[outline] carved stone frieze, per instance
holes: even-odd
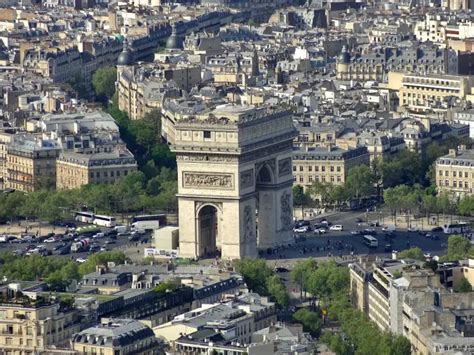
[[[292,225],[292,212],[291,199],[291,195],[289,192],[285,191],[281,196],[280,203],[281,206],[280,217],[282,228],[283,230],[287,230],[291,229]]]
[[[214,189],[234,189],[234,174],[205,173],[189,172],[183,172],[182,183],[185,188],[195,187],[199,188]]]
[[[253,187],[254,185],[254,174],[253,169],[250,169],[240,173],[240,188],[244,188]]]
[[[201,162],[206,162],[206,161],[214,163],[234,163],[238,161],[238,158],[233,156],[213,155],[191,154],[181,155],[181,154],[176,157],[178,161]]]
[[[290,157],[286,158],[285,158],[278,161],[278,176],[280,177],[288,175],[292,173],[292,162]]]

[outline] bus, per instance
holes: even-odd
[[[75,220],[80,222],[87,223],[93,223],[94,219],[94,215],[92,212],[84,211],[79,211],[75,213]]]
[[[378,239],[370,235],[364,235],[363,238],[364,244],[368,246],[369,247],[378,247]]]
[[[158,214],[156,215],[140,215],[132,217],[131,222],[131,229],[135,231],[153,230],[158,228],[166,223],[166,214]]]
[[[116,218],[114,217],[102,215],[94,215],[93,224],[100,226],[109,227],[115,227],[116,223]]]
[[[469,231],[469,224],[465,222],[458,222],[460,223],[455,223],[447,224],[443,225],[443,232],[446,234],[459,234],[464,233]]]

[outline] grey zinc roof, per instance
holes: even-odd
[[[111,319],[110,322],[86,329],[78,333],[73,336],[73,343],[95,344],[105,346],[125,346],[133,343],[137,341],[155,336],[152,330],[136,320],[130,319]]]

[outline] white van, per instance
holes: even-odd
[[[127,232],[127,226],[122,225],[118,225],[114,227],[114,230],[118,233],[123,233]]]

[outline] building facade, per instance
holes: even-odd
[[[303,150],[297,150],[293,152],[293,167],[294,185],[301,185],[306,189],[316,182],[329,183],[336,185],[343,185],[351,168],[361,165],[369,165],[370,161],[370,156],[366,147],[359,147],[347,150],[331,146],[325,148],[310,148]]]
[[[107,152],[91,154],[85,154],[70,152],[62,152],[59,156],[56,162],[56,189],[74,189],[89,184],[113,184],[118,180],[137,170],[137,163],[132,154],[124,147],[120,147],[111,152]]]
[[[50,188],[56,186],[56,159],[59,155],[60,149],[54,141],[38,139],[31,136],[15,136],[7,147],[6,162],[7,177],[6,188],[29,192],[44,188]]]
[[[465,146],[460,146],[460,149],[451,149],[448,154],[437,159],[435,163],[436,185],[438,193],[447,193],[455,197],[460,198],[471,195],[474,190],[474,150],[467,150]]]

